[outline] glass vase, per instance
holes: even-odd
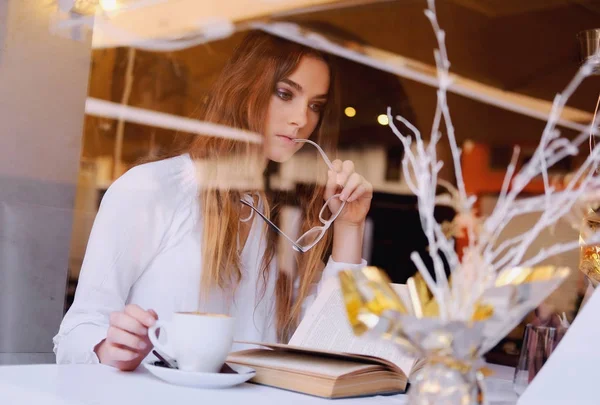
[[[440,361],[434,358],[425,360],[423,368],[418,372],[412,380],[408,391],[409,405],[479,405],[486,404],[484,390],[482,373],[471,367],[464,367],[464,363],[451,359]]]

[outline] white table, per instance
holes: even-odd
[[[319,404],[339,405],[354,404],[380,404],[399,405],[408,402],[405,395],[385,396],[337,400],[329,400],[253,384],[243,384],[233,388],[218,390],[205,390],[174,386],[157,379],[141,367],[136,372],[121,372],[113,368],[101,365],[29,365],[25,366],[0,366],[0,404],[20,405],[31,404],[56,405],[113,405],[124,404],[131,405],[140,404],[149,405],[258,404],[264,405]],[[516,396],[511,387],[512,368],[492,365],[496,375],[489,381],[492,390],[490,397],[492,405],[516,404]]]

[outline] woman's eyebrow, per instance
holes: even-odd
[[[286,78],[285,78],[280,81],[289,85],[301,93],[303,92],[303,87],[298,83],[290,79]],[[320,94],[322,95],[315,96],[314,99],[326,99],[328,98],[328,94]]]
[[[284,83],[285,83],[296,89],[297,91],[302,92],[303,92],[303,89],[301,85],[288,78],[285,78],[280,81]]]

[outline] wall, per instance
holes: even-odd
[[[558,313],[566,312],[570,320],[577,308],[579,295],[585,292],[585,285],[583,274],[578,270],[579,260],[579,250],[575,249],[547,259],[539,264],[570,267],[571,271],[569,276],[558,289],[545,300],[545,304]],[[525,258],[530,258],[539,252],[542,248],[546,248],[559,243],[565,243],[578,240],[579,234],[565,221],[558,221],[555,226],[544,230],[533,242],[527,251]],[[541,213],[528,213],[510,221],[498,240],[498,244],[530,230],[539,219]],[[497,201],[497,196],[482,196],[481,201],[481,207],[482,215],[491,215]]]
[[[53,362],[52,338],[58,329],[63,313],[75,190],[80,154],[84,104],[87,88],[90,54],[90,41],[80,42],[52,35],[49,30],[51,17],[56,3],[43,0],[0,0],[0,325],[0,364]]]

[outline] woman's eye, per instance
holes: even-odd
[[[309,105],[310,109],[315,112],[318,113],[322,112],[324,106],[323,105],[323,104],[318,103],[314,103]]]
[[[292,99],[292,94],[289,92],[284,90],[278,89],[276,92],[277,96],[281,99],[285,101],[288,101]]]

